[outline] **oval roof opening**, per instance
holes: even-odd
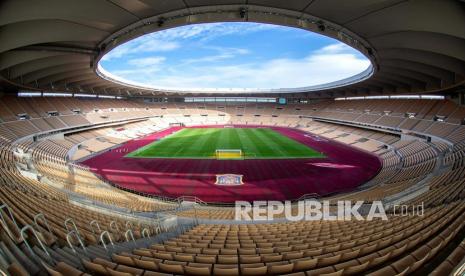
[[[278,91],[278,92],[322,89],[346,85],[368,78],[372,73],[370,60],[358,51],[343,43],[334,39],[302,29],[259,23],[210,23],[182,26],[145,35],[118,46],[103,56],[99,63],[98,72],[105,77],[127,85],[160,90],[177,91],[218,92]]]

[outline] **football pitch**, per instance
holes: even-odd
[[[320,158],[325,156],[323,154],[307,146],[277,132],[269,128],[185,128],[154,142],[153,142],[130,153],[125,157],[140,158],[162,158],[197,159],[216,159],[216,150],[221,149],[242,150],[244,159],[282,159],[305,158]]]

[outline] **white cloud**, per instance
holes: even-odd
[[[132,59],[128,61],[128,64],[138,67],[155,66],[162,64],[166,59],[165,57],[159,56],[155,56],[153,57],[148,57]]]
[[[197,64],[186,68],[171,70],[168,75],[166,71],[143,77],[142,75],[137,79],[145,84],[157,87],[174,89],[201,88],[292,88],[323,84],[343,79],[358,74],[367,68],[370,64],[368,60],[362,57],[348,46],[339,43],[327,46],[313,52],[304,59],[291,59],[287,58],[273,59],[263,63],[246,63],[224,66],[213,66]]]
[[[151,34],[152,37],[164,40],[178,40],[195,38],[206,39],[210,39],[215,38],[219,36],[223,36],[235,34],[243,35],[261,31],[279,28],[283,28],[285,27],[274,25],[268,24],[264,24],[245,22],[241,23],[239,22],[234,24],[226,23],[219,23],[197,24],[189,25],[181,27],[165,30],[166,31]]]
[[[110,74],[113,78],[121,80],[121,79],[134,80],[141,82],[141,80],[146,80],[152,78],[156,74],[162,71],[166,58],[161,56],[151,56],[153,57],[136,58],[128,60],[126,63],[134,68],[119,70],[115,70]],[[107,75],[109,73],[106,71]]]
[[[331,44],[323,47],[315,52],[315,53],[320,54],[332,54],[349,53],[353,50],[351,47],[345,44],[341,43],[334,43],[336,44]]]
[[[193,58],[182,60],[181,64],[184,66],[190,64],[196,63],[200,63],[202,64],[216,62],[221,60],[230,59],[240,55],[246,55],[250,53],[250,50],[241,48],[219,47],[208,46],[202,48],[205,49],[212,50],[217,52],[217,54],[206,56],[201,57],[197,58]]]
[[[195,24],[166,30],[145,35],[125,43],[113,49],[103,57],[103,61],[122,58],[137,53],[160,52],[166,52],[175,50],[179,48],[181,44],[187,40],[193,41],[195,39],[202,43],[220,36],[233,35],[231,34],[241,35],[277,28],[284,28],[280,26],[266,24],[248,23],[237,23],[233,24],[223,23],[212,23],[210,24]]]
[[[174,50],[180,47],[179,43],[178,42],[170,41],[166,41],[155,39],[149,39],[146,41],[144,41],[138,45],[132,48],[131,51],[136,53],[137,52],[165,52]]]
[[[128,42],[113,49],[102,58],[103,61],[108,61],[114,59],[125,58],[128,56],[135,54],[161,52],[166,52],[175,50],[179,48],[180,44],[175,41],[164,41],[159,39],[155,39],[150,37],[140,37],[142,38]]]

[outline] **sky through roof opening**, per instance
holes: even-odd
[[[217,89],[270,89],[306,87],[334,82],[356,75],[366,70],[370,65],[370,61],[358,51],[343,43],[331,38],[304,30],[295,28],[257,23],[210,23],[178,27],[142,36],[114,48],[101,59],[99,66],[102,73],[120,81],[135,85],[154,88],[174,90]]]

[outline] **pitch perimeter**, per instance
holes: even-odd
[[[217,159],[216,150],[220,149],[227,150],[242,150],[244,159],[284,159],[307,158],[324,158],[323,154],[307,146],[277,132],[269,128],[184,128],[168,136],[153,142],[128,154],[126,157],[139,158],[168,158],[191,159]]]

